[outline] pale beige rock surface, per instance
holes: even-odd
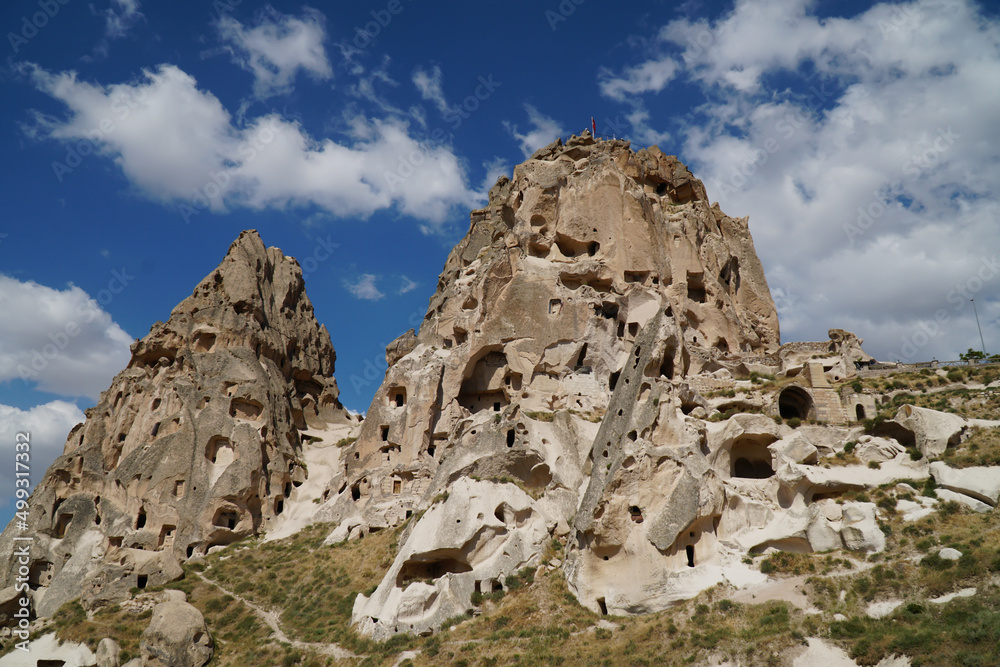
[[[197,608],[185,602],[169,601],[160,604],[153,608],[150,624],[142,634],[140,641],[141,663],[143,667],[203,667],[211,658],[213,654],[214,644],[202,614]]]
[[[106,637],[99,642],[97,647],[96,654],[97,667],[120,667],[120,648],[118,644],[115,640]]]
[[[363,421],[348,415],[338,404],[330,337],[314,319],[297,264],[245,232],[218,268],[133,350],[133,360],[74,433],[31,501],[31,524],[39,535],[32,557],[34,601],[42,616],[77,596],[89,610],[180,575],[180,564],[248,535],[280,540],[315,522],[331,522],[327,545],[402,525],[396,558],[374,592],[356,597],[351,620],[358,631],[381,640],[399,633],[433,634],[446,619],[472,611],[482,595],[506,589],[523,568],[559,569],[579,602],[604,616],[658,611],[719,584],[740,600],[785,599],[806,606],[797,582],[768,579],[755,557],[777,550],[879,552],[885,548],[883,509],[850,496],[935,474],[942,500],[950,494],[981,510],[997,502],[990,473],[953,471],[909,457],[907,446],[936,451],[980,423],[932,411],[903,413],[872,437],[859,424],[887,397],[857,392],[844,382],[871,360],[853,333],[831,328],[827,341],[780,344],[776,312],[745,219],[728,218],[677,158],[585,135],[545,147],[493,187],[487,207],[472,213],[469,232],[449,255],[422,324],[386,346],[387,372]],[[183,624],[172,627],[163,611],[146,645],[179,645],[176,639],[199,625],[193,615],[178,611]],[[897,508],[909,521],[933,511],[936,503],[907,486]],[[138,613],[157,605],[186,610],[185,601],[141,593],[122,605]],[[843,465],[846,442],[853,442],[860,465]]]
[[[131,361],[68,437],[62,456],[50,467],[30,499],[28,524],[33,536],[29,578],[38,615],[51,615],[64,603],[80,596],[88,609],[129,597],[129,589],[158,586],[182,575],[181,563],[214,547],[266,530],[307,477],[300,429],[352,423],[340,404],[333,376],[335,355],[326,330],[316,322],[297,262],[264,245],[256,232],[243,232],[224,259],[171,314],[167,323],[156,323],[146,337],[133,344]],[[14,524],[2,534],[4,580],[12,581],[17,564],[12,555]]]

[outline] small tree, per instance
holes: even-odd
[[[966,353],[959,354],[961,360],[966,361],[973,361],[985,359],[985,355],[982,351],[976,350],[969,348]]]

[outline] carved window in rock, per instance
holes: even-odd
[[[65,537],[66,532],[74,515],[70,513],[59,514],[54,530],[55,536],[58,539]]]
[[[507,377],[511,379],[511,388],[515,383],[520,384],[520,378],[509,372],[506,355],[498,350],[488,350],[472,363],[466,373],[458,398],[459,404],[472,413],[487,410],[499,413],[509,402],[504,389],[507,385]]]
[[[405,387],[392,387],[387,392],[387,399],[390,407],[404,407],[406,403],[406,391]]]
[[[705,303],[707,300],[707,293],[704,281],[704,273],[694,273],[688,272],[687,277],[687,295],[689,300],[699,303]]]
[[[216,515],[212,525],[231,530],[235,529],[239,520],[239,515],[235,510],[227,509],[221,509],[216,512]]]
[[[731,477],[750,479],[764,479],[774,476],[774,471],[772,465],[772,455],[765,442],[747,439],[738,441],[733,445],[730,452],[731,472]]]
[[[205,456],[213,464],[225,466],[231,463],[235,460],[235,455],[231,441],[227,438],[223,436],[213,436],[206,445]]]
[[[161,528],[158,540],[158,548],[172,544],[174,536],[176,530],[176,526],[164,524]]]

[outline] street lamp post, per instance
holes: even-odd
[[[980,324],[978,317],[978,314],[974,299],[970,299],[971,303],[972,302],[977,323],[977,326],[981,340],[981,344],[984,356],[985,359],[986,355],[985,344],[984,342]]]

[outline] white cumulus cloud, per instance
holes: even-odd
[[[334,75],[323,44],[326,34],[324,17],[320,12],[306,8],[301,17],[282,15],[271,8],[261,16],[256,25],[246,26],[230,16],[225,16],[218,21],[217,27],[222,38],[229,46],[235,60],[239,65],[254,74],[255,79],[255,92],[260,99],[290,91],[295,75],[301,70],[320,80],[327,80]]]
[[[95,399],[107,388],[115,374],[126,366],[130,358],[131,337],[117,325],[99,303],[77,286],[58,290],[33,282],[23,282],[0,273],[0,382],[23,382],[26,389],[36,387],[41,390],[63,396],[84,396]],[[114,288],[119,291],[127,286],[127,274],[126,284],[116,283]],[[111,299],[114,295],[110,290],[100,295]]]
[[[468,186],[464,167],[450,148],[411,137],[408,121],[400,117],[371,118],[362,114],[345,118],[347,141],[312,138],[299,123],[274,112],[236,124],[216,96],[199,88],[194,78],[173,65],[162,65],[155,70],[146,70],[140,80],[107,86],[80,81],[74,72],[51,73],[34,66],[26,67],[38,89],[65,104],[70,113],[64,120],[38,115],[32,133],[66,142],[69,149],[92,151],[112,159],[134,185],[153,199],[175,204],[188,222],[205,209],[221,212],[235,206],[256,209],[315,205],[338,216],[363,216],[394,207],[403,213],[434,224],[426,227],[433,232],[454,207],[467,208],[477,205],[479,198]]]
[[[529,156],[538,149],[545,146],[565,134],[565,130],[556,120],[543,114],[530,104],[525,104],[524,107],[527,113],[531,129],[525,132],[521,132],[516,124],[505,121],[504,125],[508,132],[517,140],[524,155]]]
[[[378,276],[371,274],[362,274],[352,281],[345,279],[343,283],[345,288],[354,296],[359,299],[374,301],[381,300],[386,295],[378,289],[376,284]]]
[[[819,18],[811,0],[739,0],[730,13],[712,21],[673,20],[659,32],[659,47],[673,51],[684,69],[676,74],[700,87],[708,101],[683,119],[683,156],[725,211],[734,216],[749,215],[752,232],[780,311],[783,340],[823,340],[829,327],[853,329],[876,357],[891,360],[951,359],[980,343],[970,299],[975,297],[988,353],[1000,350],[1000,271],[995,254],[1000,245],[1000,147],[994,139],[1000,135],[1000,86],[986,84],[1000,80],[1000,24],[968,0],[928,0],[874,5],[856,16]],[[644,100],[653,116],[671,117],[677,109],[657,107],[649,95]]]

